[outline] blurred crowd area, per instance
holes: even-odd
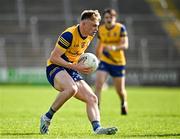
[[[54,46],[59,34],[67,28],[67,27],[78,23],[81,12],[86,9],[97,9],[101,13],[106,8],[114,8],[118,13],[118,21],[122,22],[127,28],[129,39],[129,48],[126,52],[127,64],[127,83],[131,85],[144,85],[148,84],[159,85],[180,85],[180,0],[97,0],[86,1],[82,0],[1,0],[0,3],[0,75],[0,82],[18,82],[18,79],[22,77],[22,82],[32,82],[28,81],[27,77],[31,77],[32,79],[39,76],[39,83],[44,79],[40,78],[44,75],[43,69],[45,69],[46,64],[46,60]],[[95,52],[96,36],[88,49],[89,52]],[[85,78],[91,82],[94,80],[94,75]]]

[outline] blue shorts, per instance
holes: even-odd
[[[122,66],[109,64],[105,62],[101,61],[99,64],[98,69],[96,70],[100,70],[108,72],[112,77],[124,77],[125,75],[125,66]]]
[[[66,70],[70,76],[71,76],[74,81],[78,81],[83,79],[81,75],[76,71],[71,69],[65,68],[64,67],[53,64],[50,65],[46,67],[46,72],[47,78],[50,84],[54,87],[54,78],[55,76],[59,71]]]

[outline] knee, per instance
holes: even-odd
[[[98,100],[96,95],[92,94],[91,94],[88,99],[87,103],[90,104],[98,104]]]

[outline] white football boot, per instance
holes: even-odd
[[[42,117],[41,115],[40,124],[40,133],[43,134],[48,134],[49,133],[49,129],[48,128],[50,124],[50,119],[48,119],[44,114]]]
[[[108,135],[117,134],[115,133],[119,130],[115,127],[105,128],[100,127],[96,129],[95,132],[97,134],[104,134]]]

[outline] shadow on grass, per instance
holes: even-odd
[[[145,137],[180,137],[180,133],[171,133],[169,134],[156,134],[142,135],[123,135],[125,136],[121,135],[119,136],[121,137],[130,138],[134,138],[132,137],[136,138],[140,137],[138,138]],[[25,136],[28,137],[26,136],[37,135],[42,135],[39,133],[32,133],[34,132],[26,133],[11,133],[7,132],[9,133],[0,133],[1,138],[3,136]],[[68,134],[68,138],[70,136],[72,136],[72,137],[76,135],[77,134],[72,133],[74,134]],[[82,134],[80,135],[87,136],[87,134],[86,134]],[[91,135],[90,133],[89,135]],[[115,136],[114,138],[116,138]]]
[[[146,135],[136,135],[122,136],[123,137],[178,137],[176,136],[180,137],[180,133],[173,133],[169,134],[158,134],[150,135],[152,134]]]
[[[140,116],[141,117],[172,117],[179,118],[180,116],[179,114],[165,114],[167,115],[161,114],[156,114],[148,115],[145,114]]]
[[[8,133],[0,133],[0,136],[20,136],[18,135],[23,136],[36,135],[42,135],[39,133],[32,133],[34,132],[26,133],[12,133],[6,132]]]

